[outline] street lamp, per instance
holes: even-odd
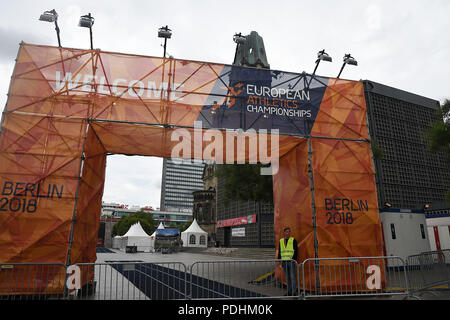
[[[158,33],[158,37],[160,38],[164,38],[164,59],[166,56],[166,51],[167,39],[170,39],[172,34],[171,29],[169,29],[167,25],[164,27],[159,28]]]
[[[357,66],[358,64],[357,62],[350,54],[346,54],[343,59],[343,64],[339,73],[337,77],[338,78],[339,78],[346,64]]]
[[[42,14],[40,16],[39,20],[41,21],[50,22],[54,22],[55,24],[55,28],[57,35],[58,43],[59,47],[61,47],[60,36],[59,32],[60,32],[57,22],[58,15],[55,10],[56,9],[52,9],[54,10],[46,11]]]
[[[332,62],[332,58],[325,52],[325,49],[322,49],[324,50],[318,52],[318,57],[316,61],[316,65],[313,74],[314,75],[317,69],[320,62],[321,61],[323,61]]]
[[[84,15],[80,17],[79,23],[78,26],[81,27],[89,28],[90,32],[90,38],[91,46],[91,50],[93,50],[93,43],[92,28],[95,19],[91,16],[91,13],[87,14],[89,15]]]

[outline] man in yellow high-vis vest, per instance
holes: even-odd
[[[284,237],[280,239],[278,251],[278,259],[282,259],[282,266],[286,277],[287,293],[288,296],[292,296],[297,295],[296,274],[296,265],[294,261],[298,260],[297,259],[297,253],[298,247],[297,242],[295,238],[290,236],[291,229],[287,226],[284,230]]]

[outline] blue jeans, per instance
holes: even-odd
[[[288,261],[282,261],[282,268],[283,268],[286,280],[287,290],[287,295],[291,296],[296,295],[297,295],[296,274],[296,269],[294,261],[290,260]]]

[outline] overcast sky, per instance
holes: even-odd
[[[228,64],[232,63],[236,46],[231,38],[237,31],[246,34],[256,30],[263,37],[269,63],[272,69],[294,72],[313,72],[317,51],[324,49],[333,57],[333,63],[321,63],[317,71],[318,75],[336,77],[341,67],[344,54],[351,53],[359,63],[358,67],[348,66],[340,77],[353,80],[367,79],[441,101],[445,98],[450,98],[450,4],[450,0],[368,1],[332,0],[312,1],[223,0],[219,1],[207,0],[133,1],[100,0],[56,1],[47,0],[35,1],[16,0],[2,2],[0,25],[0,109],[5,106],[9,83],[20,42],[50,45],[57,45],[57,39],[53,24],[37,21],[42,11],[54,9],[58,12],[62,46],[88,49],[90,45],[88,29],[78,27],[79,16],[90,12],[95,18],[93,29],[94,48],[110,51],[155,56],[162,56],[162,41],[157,36],[158,28],[167,24],[173,31],[172,38],[168,40],[168,53],[176,58],[206,61]],[[147,157],[129,157],[116,155],[108,157],[104,201],[159,207],[162,159]]]

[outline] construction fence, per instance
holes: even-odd
[[[359,257],[307,259],[301,263],[290,260],[292,268],[292,277],[287,277],[286,261],[278,260],[236,260],[195,262],[188,266],[180,262],[128,262],[82,263],[66,266],[62,264],[36,263],[0,263],[0,300],[59,299],[78,300],[185,300],[206,299],[210,300],[229,299],[312,299],[351,298],[381,296],[400,296],[404,298],[421,298],[422,293],[429,292],[435,294],[440,290],[450,289],[450,250],[442,250],[410,256],[405,260],[399,257]],[[291,293],[287,289],[290,285]]]

